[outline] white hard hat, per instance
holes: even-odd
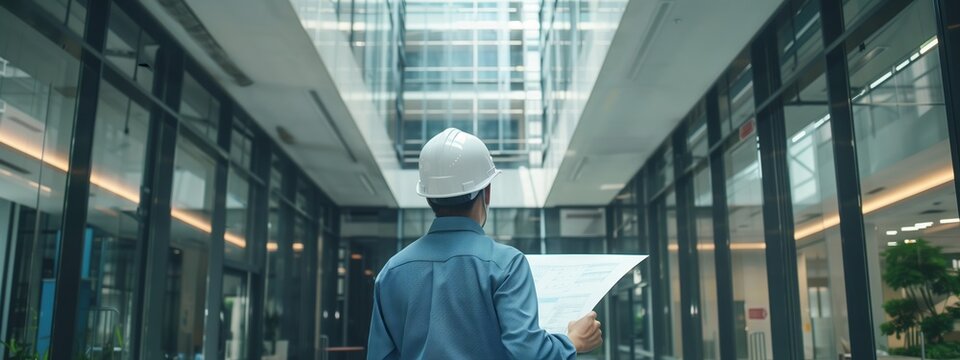
[[[470,134],[454,128],[448,128],[428,141],[421,150],[419,161],[419,180],[417,188],[418,195],[433,199],[450,198],[469,194],[472,200],[479,191],[487,187],[500,172],[495,166],[492,158],[484,143],[476,137]]]

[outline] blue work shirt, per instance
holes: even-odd
[[[367,359],[574,359],[577,351],[566,335],[548,333],[539,326],[537,297],[528,262],[521,252],[514,248],[494,242],[473,219],[462,217],[441,217],[434,221],[428,233],[391,258],[377,277],[374,290],[374,302],[367,354]]]

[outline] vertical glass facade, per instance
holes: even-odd
[[[50,312],[55,297],[57,249],[61,236],[62,222],[71,137],[73,131],[81,64],[77,56],[61,48],[5,8],[0,8],[0,165],[0,224],[4,274],[3,330],[4,340],[34,349],[33,353],[49,353],[52,318]],[[108,209],[109,198],[104,196],[104,210],[114,214],[114,222],[107,219],[100,225],[120,225],[121,215]],[[106,244],[110,237],[101,235],[97,238]],[[109,244],[116,246],[121,240],[114,238]],[[124,209],[136,208],[117,201]],[[60,20],[65,20],[64,12],[58,12]],[[116,253],[109,258],[114,259],[121,254]]]
[[[404,1],[405,21],[403,44],[403,72],[401,118],[396,130],[397,147],[403,166],[415,168],[421,147],[432,137],[446,128],[453,127],[476,135],[484,141],[500,167],[539,166],[542,159],[543,143],[540,56],[540,2],[531,0],[515,1]]]
[[[320,322],[298,321],[330,306],[321,299],[320,266],[324,248],[319,242],[337,242],[329,217],[337,212],[336,206],[295,166],[282,166],[272,173],[270,158],[289,164],[287,157],[246,114],[163,30],[139,4],[105,1],[14,1],[0,3],[0,319],[0,357],[20,359],[141,359],[145,358],[312,359],[322,344]],[[269,300],[276,286],[287,291],[279,296],[288,303],[277,306]],[[284,210],[285,222],[276,222],[270,209]],[[273,264],[284,264],[283,276],[274,277]],[[272,316],[278,306],[288,318],[278,321]],[[280,253],[276,247],[278,242],[288,246]]]
[[[840,3],[798,0],[787,2],[690,111],[675,133],[647,161],[632,182],[646,189],[635,208],[649,219],[635,245],[624,244],[620,229],[608,234],[612,252],[664,253],[634,279],[651,279],[654,302],[637,301],[625,283],[612,293],[617,317],[607,334],[618,350],[612,358],[669,359],[693,356],[706,359],[837,358],[920,358],[923,342],[929,358],[948,355],[955,334],[949,309],[954,306],[950,291],[932,284],[955,276],[957,211],[955,145],[950,136],[958,119],[951,117],[945,71],[943,30],[938,28],[937,1],[844,1]],[[639,327],[622,326],[624,318],[639,319],[652,316],[652,345],[640,345]],[[673,251],[690,242],[696,245],[696,264],[678,262]],[[690,288],[698,288],[697,308],[683,309],[675,297]],[[675,231],[685,212],[690,214],[694,232]],[[674,194],[692,181],[694,195],[687,200]],[[854,152],[846,152],[851,142],[836,143],[837,132],[852,137]],[[699,276],[676,278],[684,268]],[[616,197],[609,207],[618,210],[624,203]],[[686,141],[686,149],[676,148],[681,134]],[[855,182],[861,192],[843,191]],[[868,316],[854,317],[862,305]],[[698,131],[706,123],[706,142]],[[876,349],[855,347],[868,342]],[[865,268],[850,267],[860,259]],[[697,323],[696,329],[676,330]]]

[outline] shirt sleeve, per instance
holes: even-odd
[[[371,322],[367,348],[366,350],[367,360],[376,360],[399,359],[399,351],[390,335],[382,314],[382,309],[380,301],[380,282],[378,278],[374,286],[374,296]]]
[[[524,256],[518,255],[510,264],[506,270],[506,275],[494,294],[494,302],[500,325],[502,344],[513,359],[576,359],[576,350],[572,343],[566,335],[558,334],[551,334],[539,327],[537,298],[533,280],[528,262]]]

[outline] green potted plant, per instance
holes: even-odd
[[[905,347],[890,350],[892,354],[911,356],[920,356],[922,346],[926,351],[926,358],[935,359],[960,359],[960,343],[945,340],[945,336],[954,330],[954,322],[960,319],[960,305],[948,300],[960,294],[960,275],[952,266],[951,262],[943,253],[941,248],[930,244],[922,239],[907,241],[884,251],[884,269],[882,278],[889,287],[904,294],[903,298],[887,300],[882,306],[890,319],[879,326],[884,335],[892,335],[904,340]]]

